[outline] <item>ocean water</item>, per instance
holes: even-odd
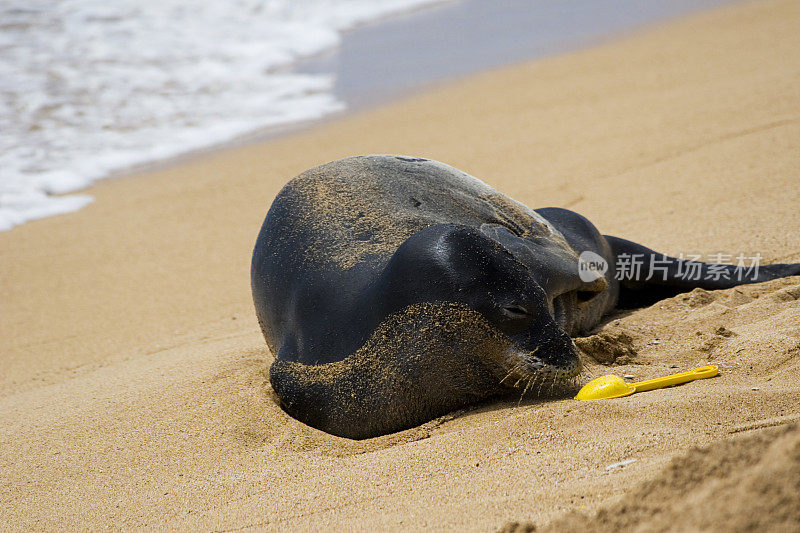
[[[81,209],[93,200],[87,194],[71,194],[116,171],[222,142],[257,129],[315,119],[342,109],[344,104],[331,93],[333,78],[331,73],[298,73],[290,68],[299,60],[338,45],[342,32],[359,24],[443,0],[1,0],[0,5],[0,232],[34,219]]]

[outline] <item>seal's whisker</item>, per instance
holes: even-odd
[[[530,377],[532,378],[529,378],[525,387],[523,390],[519,400],[517,404],[519,406],[525,395],[529,389],[531,385],[535,379],[535,377]]]
[[[589,378],[589,379],[593,379],[597,377],[597,375],[595,371],[588,367],[584,365],[580,373],[575,377],[585,376]]]
[[[508,371],[506,375],[500,382],[501,384],[509,377],[519,369],[521,365],[521,363],[517,363]]]

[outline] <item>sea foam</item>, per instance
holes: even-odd
[[[290,71],[293,62],[338,45],[341,32],[355,25],[442,0],[114,0],[6,0],[0,4],[0,231],[30,220],[81,209],[93,200],[86,194],[70,194],[115,171],[223,142],[262,128],[316,119],[344,107],[330,92],[333,80],[329,74],[301,74]]]

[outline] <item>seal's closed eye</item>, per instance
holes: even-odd
[[[509,306],[503,306],[500,310],[510,318],[517,319],[526,318],[530,316],[530,311],[524,307],[519,305],[513,305]]]

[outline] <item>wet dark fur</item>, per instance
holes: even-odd
[[[601,234],[585,217],[561,208],[530,209],[456,169],[426,159],[397,156],[362,156],[337,161],[309,170],[286,185],[271,206],[257,239],[252,261],[251,280],[256,313],[269,347],[277,357],[270,370],[271,383],[286,411],[303,422],[333,434],[353,438],[367,438],[407,428],[502,392],[510,387],[527,388],[538,381],[567,379],[580,371],[580,361],[570,337],[588,330],[616,306],[640,306],[693,288],[720,289],[738,285],[736,266],[723,267],[731,279],[687,281],[680,278],[681,260],[662,256],[640,245]],[[617,281],[613,267],[618,254],[638,254],[667,266],[666,279]],[[611,268],[587,282],[578,277],[578,254],[590,250],[605,259]],[[800,273],[800,264],[763,266],[755,282]]]

